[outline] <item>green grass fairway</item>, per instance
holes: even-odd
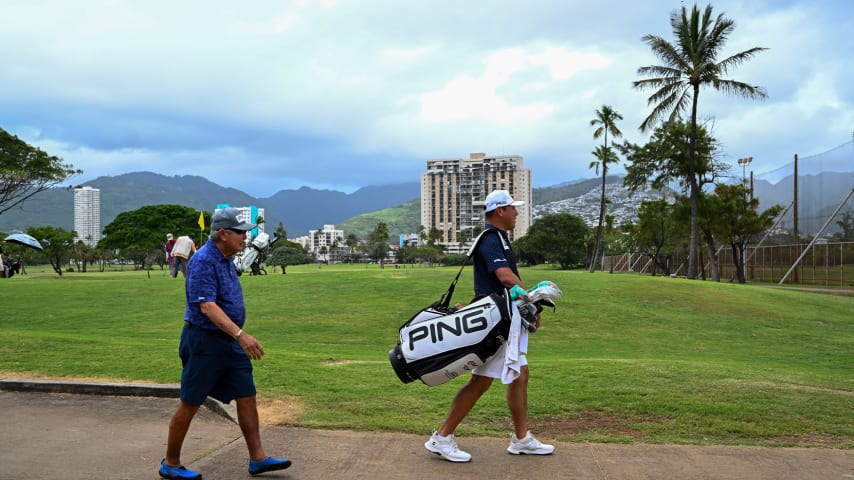
[[[854,438],[854,297],[773,288],[622,274],[567,272],[538,267],[520,272],[528,286],[542,280],[555,280],[565,293],[556,310],[543,312],[543,328],[531,337],[529,405],[532,429],[544,438],[572,441],[769,445],[853,448]],[[267,355],[255,364],[256,379],[264,404],[288,413],[278,420],[313,428],[428,433],[440,424],[462,379],[431,388],[419,383],[402,385],[391,368],[386,354],[396,344],[399,324],[444,293],[457,268],[390,268],[338,265],[289,267],[288,274],[241,278],[248,307],[247,331],[262,341]],[[46,268],[30,267],[30,274],[0,280],[0,321],[4,338],[0,351],[0,374],[178,383],[180,370],[177,348],[184,310],[183,278],[173,279],[159,272],[69,273],[60,278]],[[505,387],[497,381],[458,430],[459,435],[508,435],[510,422],[504,399]],[[454,300],[466,303],[472,294],[471,271],[466,269]]]

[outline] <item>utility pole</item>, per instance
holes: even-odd
[[[800,256],[800,241],[798,223],[799,214],[798,213],[798,155],[794,154],[794,173],[793,212],[793,231],[795,239],[796,255]],[[799,284],[799,272],[797,268],[793,272],[794,274],[793,281]]]

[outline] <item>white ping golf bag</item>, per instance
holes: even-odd
[[[519,324],[530,332],[536,331],[535,316],[544,306],[555,306],[551,300],[561,298],[562,294],[553,282],[542,282],[527,292],[517,286],[501,295],[495,294],[480,299],[465,307],[449,307],[450,300],[459,277],[483,236],[494,231],[488,228],[480,234],[469,250],[466,261],[460,269],[448,290],[438,301],[420,311],[400,327],[398,345],[389,351],[389,359],[396,374],[402,382],[409,383],[419,379],[428,386],[438,385],[470,372],[475,368],[482,365],[507,342],[513,318],[519,317]]]
[[[509,297],[492,294],[460,309],[443,307],[439,302],[419,312],[401,327],[398,345],[389,352],[389,359],[396,374],[402,382],[409,383],[419,379],[428,386],[439,385],[462,375],[483,364],[507,341],[511,320]]]
[[[562,298],[562,293],[556,284],[550,281],[544,281],[525,292],[518,286],[502,295],[494,294],[480,299],[465,307],[446,308],[442,300],[420,311],[401,327],[398,345],[389,352],[389,358],[393,368],[400,380],[406,383],[419,379],[428,386],[438,385],[470,372],[493,356],[510,337],[510,328],[523,328],[532,333],[537,331],[536,316],[545,307],[555,307],[555,300]]]

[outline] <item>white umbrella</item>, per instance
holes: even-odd
[[[33,237],[27,234],[19,233],[8,235],[5,239],[6,242],[15,243],[39,250],[43,250],[43,248],[39,241]]]

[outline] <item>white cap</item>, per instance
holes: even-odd
[[[510,206],[521,206],[526,203],[523,201],[515,201],[507,190],[495,190],[486,197],[485,204],[485,211],[489,212],[499,207]]]

